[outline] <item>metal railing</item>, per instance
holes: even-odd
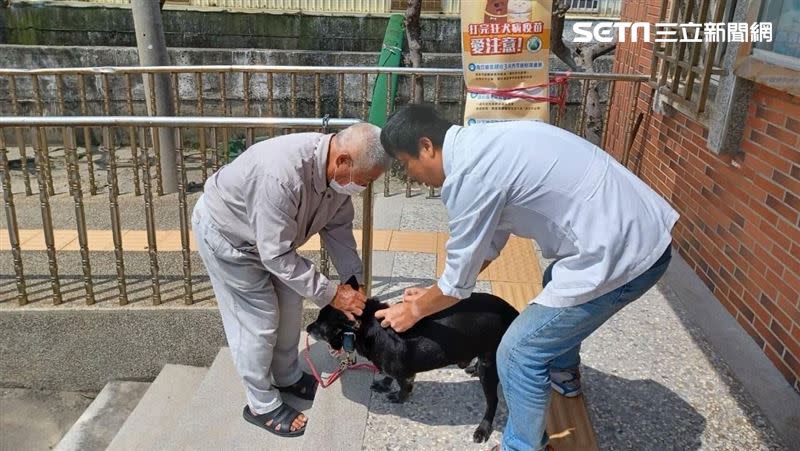
[[[462,122],[465,92],[461,69],[417,68],[263,66],[171,66],[34,69],[0,69],[0,116],[0,139],[2,175],[9,239],[13,256],[17,296],[21,304],[27,302],[20,238],[14,210],[14,194],[39,201],[35,208],[39,210],[53,301],[60,302],[59,272],[49,202],[66,194],[72,198],[78,235],[72,247],[80,251],[83,283],[88,304],[93,302],[90,255],[94,249],[86,245],[88,229],[81,221],[85,199],[107,198],[112,233],[114,260],[116,289],[121,304],[128,303],[119,215],[132,200],[143,196],[153,304],[161,304],[157,244],[153,203],[170,196],[162,196],[158,133],[153,134],[154,127],[169,128],[175,132],[180,168],[178,206],[182,263],[182,297],[186,303],[193,303],[190,237],[186,216],[188,191],[198,190],[210,174],[253,143],[284,132],[322,128],[323,119],[299,119],[305,117],[353,117],[366,121],[371,103],[371,93],[376,77],[397,78],[397,104],[404,104],[414,97],[418,78],[425,80],[424,99],[435,104],[452,122]],[[567,108],[551,108],[551,123],[581,133],[594,126],[602,148],[608,136],[609,95],[623,87],[637,93],[647,76],[620,74],[577,73],[555,73],[553,77],[569,76],[570,81],[566,86]],[[152,81],[155,73],[169,73],[177,117],[148,117],[146,104],[152,96]],[[365,200],[363,208],[363,249],[371,249],[371,199]],[[632,142],[636,131],[633,105],[623,111],[625,142]],[[590,118],[585,114],[587,100],[602,105],[602,118]],[[384,178],[384,195],[391,195],[389,176]],[[370,276],[369,252],[364,253],[366,273]],[[342,126],[352,122],[331,120],[330,127]],[[391,100],[387,94],[387,115],[393,109]],[[411,183],[405,182],[406,196],[411,194]],[[8,153],[19,166],[12,167]],[[597,87],[598,97],[589,96]],[[28,155],[34,155],[32,168]]]
[[[421,68],[331,67],[236,65],[222,66],[107,67],[91,68],[19,69],[0,69],[0,93],[10,93],[4,98],[0,96],[0,114],[19,116],[69,115],[147,115],[146,102],[154,97],[154,74],[169,73],[175,110],[178,116],[303,117],[320,117],[327,114],[333,117],[353,117],[367,120],[375,79],[379,77],[398,79],[397,104],[404,104],[414,97],[418,78],[425,82],[424,99],[435,104],[454,122],[461,122],[466,94],[461,69]],[[551,108],[551,122],[583,135],[586,127],[584,107],[591,88],[602,82],[599,92],[601,98],[593,100],[606,105],[605,115],[593,125],[602,136],[600,142],[604,144],[608,102],[603,100],[619,81],[637,84],[648,80],[646,76],[627,74],[577,73],[552,72],[551,77],[569,77],[567,109]],[[88,178],[90,193],[95,194],[97,190],[93,169],[90,164]],[[244,148],[253,144],[255,129],[249,129],[243,136]],[[23,175],[27,194],[31,194],[31,177],[23,166]],[[85,130],[81,137],[84,142],[101,141]],[[25,149],[25,137],[18,133],[15,137],[18,148]],[[391,90],[387,90],[387,111],[392,109]],[[135,135],[117,137],[124,142],[135,142]],[[230,142],[231,137],[224,128],[221,141]],[[163,193],[160,175],[156,187],[159,195]],[[385,178],[385,193],[390,195],[389,179]],[[139,183],[134,183],[135,194],[140,195]],[[406,194],[410,195],[411,185],[406,183]],[[133,178],[138,178],[138,169],[134,168]],[[206,138],[200,135],[200,148]],[[46,174],[49,186],[50,175]]]
[[[40,137],[46,128],[59,132],[62,139],[69,196],[73,199],[77,235],[76,239],[81,258],[81,266],[86,303],[94,305],[95,299],[87,216],[81,170],[78,166],[79,150],[75,140],[79,128],[100,128],[106,138],[107,193],[114,257],[119,302],[122,306],[128,303],[128,297],[121,223],[120,160],[118,153],[124,147],[114,143],[112,130],[121,129],[131,133],[137,138],[132,146],[124,146],[129,155],[139,155],[143,161],[140,168],[142,172],[144,219],[146,230],[146,244],[151,274],[152,303],[156,305],[162,303],[154,191],[150,155],[158,155],[157,128],[169,128],[175,134],[177,167],[179,172],[177,193],[183,280],[183,297],[186,304],[193,304],[189,214],[189,171],[201,184],[207,176],[207,163],[211,162],[215,170],[231,156],[221,154],[216,142],[211,148],[199,148],[188,145],[190,131],[202,134],[207,129],[219,136],[218,130],[234,128],[309,129],[322,131],[341,128],[360,122],[354,119],[223,118],[215,117],[194,118],[182,117],[88,117],[0,117],[0,167],[8,236],[13,260],[17,297],[20,305],[25,305],[28,301],[23,257],[11,171],[5,137],[7,128],[15,132],[28,128],[33,137]],[[53,190],[52,178],[48,186],[47,176],[53,173],[44,168],[53,164],[47,152],[52,146],[41,145],[41,141],[34,139],[34,154],[40,211],[53,303],[58,305],[63,301],[51,201]],[[371,233],[364,233],[362,249],[371,248]],[[370,255],[366,251],[364,258],[365,267],[371,268]],[[371,196],[366,195],[363,202],[371,204]],[[134,203],[128,201],[125,206],[130,209]]]

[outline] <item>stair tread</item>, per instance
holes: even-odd
[[[242,409],[246,402],[244,391],[240,380],[234,366],[229,348],[222,348],[179,421],[178,426],[165,449],[196,450],[214,450],[225,449],[250,450],[301,449],[303,438],[285,438],[272,434],[245,421],[242,417]],[[311,410],[312,402],[300,399],[290,395],[284,395],[283,399],[296,408],[312,417]],[[304,371],[308,370],[301,353],[301,366]],[[322,345],[312,347],[315,357]],[[301,340],[301,349],[305,344],[305,333]]]
[[[314,403],[313,416],[308,424],[303,445],[303,450],[312,451],[330,449],[331,444],[336,444],[336,451],[361,451],[367,421],[371,396],[370,386],[374,378],[373,372],[366,370],[352,370],[346,372],[333,384],[327,388],[318,390]],[[365,362],[364,357],[359,357],[359,362]]]
[[[169,364],[164,367],[112,441],[107,449],[116,451],[127,450],[136,450],[159,449],[174,432],[178,420],[200,384],[208,369],[190,366]]]
[[[103,389],[66,434],[54,449],[61,451],[84,450],[104,450],[112,440],[151,384],[144,382],[111,381],[105,385]]]

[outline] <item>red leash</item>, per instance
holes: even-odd
[[[346,356],[340,363],[339,368],[330,375],[326,381],[320,375],[310,357],[310,348],[308,335],[306,335],[306,347],[304,351],[304,357],[310,368],[314,377],[322,388],[326,388],[332,384],[347,370],[351,369],[355,370],[362,369],[368,369],[374,372],[378,372],[379,370],[376,366],[370,363],[356,363],[350,360],[350,356]],[[332,351],[331,355],[335,357],[341,353],[341,351],[336,353],[336,356]]]

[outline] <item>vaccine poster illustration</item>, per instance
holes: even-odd
[[[462,57],[467,93],[464,122],[466,126],[478,123],[511,120],[549,120],[549,55],[552,0],[461,0]]]

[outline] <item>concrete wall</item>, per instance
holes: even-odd
[[[202,11],[178,9],[165,9],[162,14],[167,47],[297,49],[339,51],[378,51],[381,47],[389,16],[369,16],[319,15]],[[111,46],[135,46],[135,36],[131,11],[127,8],[96,6],[73,7],[44,2],[28,3],[15,2],[7,9],[0,9],[0,44],[84,46],[100,43]],[[456,52],[460,50],[459,21],[453,18],[425,18],[423,32],[424,52]]]
[[[152,380],[166,363],[200,366],[209,366],[222,346],[227,346],[217,307],[123,307],[103,308],[81,307],[77,308],[42,308],[0,309],[0,387],[19,387],[75,391],[87,390],[98,391],[110,380]],[[307,305],[302,316],[304,325],[316,319],[318,309]]]
[[[208,10],[193,10],[166,6],[162,14],[167,47],[208,48],[236,48],[376,52],[380,50],[389,15],[349,15],[339,14],[317,15],[293,13],[233,12],[216,9]],[[75,46],[103,45],[135,47],[135,37],[131,10],[126,7],[111,7],[87,4],[80,6],[45,1],[23,2],[15,1],[8,9],[0,9],[0,44]],[[460,21],[456,16],[423,15],[422,24],[423,53],[456,53],[460,51]],[[572,42],[572,20],[566,20],[564,37],[566,42]]]
[[[71,390],[99,390],[107,381],[117,379],[153,379],[165,363],[177,363],[197,366],[208,366],[225,342],[218,310],[209,308],[190,308],[184,309],[149,308],[145,309],[81,309],[0,311],[0,329],[3,333],[0,343],[0,385],[6,386]]]

